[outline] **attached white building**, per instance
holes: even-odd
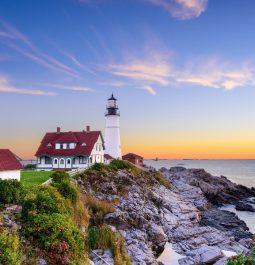
[[[38,170],[50,170],[54,169],[56,170],[60,169],[67,170],[86,168],[91,165],[95,163],[104,163],[104,143],[102,135],[100,131],[90,131],[89,125],[85,130],[78,132],[61,132],[59,127],[57,128],[57,132],[46,133],[35,155],[38,160],[37,166]]]
[[[16,155],[13,154],[10,150],[6,149],[0,149],[0,179],[13,179],[20,180],[20,172],[22,168],[22,166],[18,159]]]

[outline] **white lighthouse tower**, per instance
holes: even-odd
[[[105,154],[109,154],[111,156],[116,159],[122,159],[121,151],[120,132],[119,120],[120,116],[117,99],[112,94],[107,103],[105,117],[106,115],[106,119],[105,140]]]

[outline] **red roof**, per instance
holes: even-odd
[[[134,158],[142,159],[144,158],[136,154],[133,153],[129,153],[125,155],[121,158],[126,159],[131,158],[135,159]]]
[[[108,154],[104,154],[104,158],[108,160],[113,160],[114,158]]]
[[[93,148],[99,137],[103,140],[102,135],[100,131],[83,131],[79,132],[56,132],[46,133],[35,155],[36,156],[48,155],[51,156],[61,156],[84,155],[89,156],[91,153]],[[55,149],[55,143],[76,143],[76,147],[73,149]]]
[[[22,169],[22,165],[21,164],[17,158],[10,150],[6,149],[0,149],[0,171],[14,170],[18,170]]]

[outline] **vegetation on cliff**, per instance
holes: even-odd
[[[68,174],[64,172],[55,172],[52,176],[52,183],[49,185],[36,185],[29,188],[24,187],[20,182],[14,181],[4,181],[0,180],[0,191],[2,191],[0,197],[0,202],[3,208],[8,204],[19,204],[23,207],[19,213],[15,214],[15,221],[20,224],[20,228],[13,230],[4,226],[4,221],[0,227],[0,263],[5,265],[10,264],[16,265],[23,264],[30,265],[38,263],[38,259],[42,258],[47,261],[47,264],[58,264],[63,265],[67,264],[78,265],[83,265],[88,264],[88,257],[90,250],[97,248],[107,249],[111,249],[116,265],[131,264],[127,255],[123,239],[119,233],[111,230],[104,222],[104,216],[108,213],[114,212],[114,206],[106,201],[102,201],[88,194],[81,193],[77,187],[72,182],[72,180]],[[96,165],[92,170],[104,170],[101,165]]]

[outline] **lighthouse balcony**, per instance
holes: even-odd
[[[112,108],[108,108],[105,113],[105,116],[115,115],[120,116],[120,113],[118,109]]]

